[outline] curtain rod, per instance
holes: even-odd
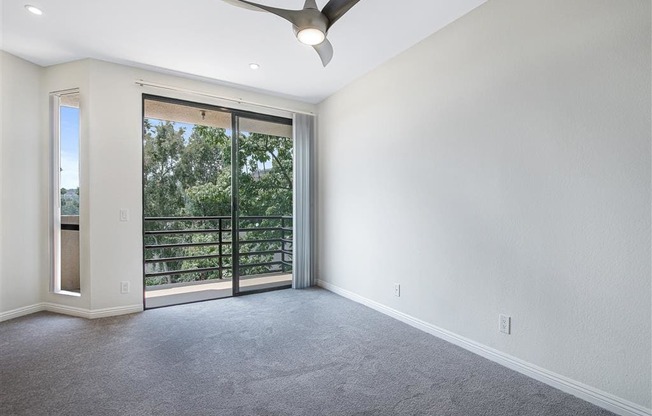
[[[281,107],[268,105],[241,99],[232,98],[206,93],[199,91],[184,88],[161,84],[145,81],[141,79],[135,81],[135,84],[145,87],[150,87],[185,93],[222,100],[239,104],[244,104],[256,106],[269,109],[286,111],[286,112],[310,115],[314,115],[314,113],[312,112]]]

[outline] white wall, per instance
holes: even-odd
[[[86,287],[82,287],[82,297],[89,296],[91,311],[122,308],[127,311],[142,305],[143,289],[142,272],[142,94],[146,93],[234,107],[233,103],[193,95],[137,86],[134,81],[141,79],[221,96],[234,97],[270,105],[313,111],[315,106],[193,80],[94,60],[86,60],[88,79],[88,90],[86,94],[82,91],[82,121],[86,123],[86,138],[82,137],[82,143],[86,143],[86,166],[87,182],[81,184],[81,192],[86,194],[88,207],[87,217],[82,216],[82,239],[87,238],[88,244],[81,243],[87,248],[88,281]],[[59,71],[64,78],[68,76],[73,63],[46,69]],[[122,208],[130,210],[130,222],[119,222],[119,212]],[[129,281],[131,290],[129,294],[120,294],[120,281]],[[240,108],[263,112],[271,112],[250,106],[236,105]]]
[[[42,209],[48,203],[47,170],[47,159],[41,149],[47,142],[43,140],[43,131],[40,121],[41,115],[44,110],[40,98],[42,75],[42,68],[0,51],[0,99],[2,103],[0,149],[0,189],[2,197],[0,204],[0,313],[31,306],[41,301],[41,277],[47,270],[49,259],[47,240],[47,212]]]
[[[650,99],[650,2],[634,0],[492,0],[324,101],[319,107],[319,276],[320,280],[543,368],[649,409],[651,405],[651,386]],[[499,312],[513,316],[513,333],[507,337],[497,331]],[[401,283],[401,298],[393,296],[393,282]]]
[[[51,132],[49,128],[50,117],[49,96],[52,92],[78,88],[80,93],[80,215],[79,219],[80,229],[79,235],[80,247],[80,296],[74,296],[50,292],[49,269],[42,275],[41,280],[42,301],[61,306],[76,308],[86,311],[90,308],[90,301],[89,290],[91,286],[90,273],[89,230],[89,222],[88,171],[90,162],[88,158],[88,151],[90,143],[89,133],[90,95],[89,74],[90,62],[86,59],[43,69],[44,75],[40,96],[43,101],[43,109],[41,122],[44,127],[44,144],[40,151],[45,155],[46,163],[49,163],[49,143]],[[44,187],[48,190],[50,177],[46,175]],[[46,216],[49,215],[47,204],[42,207]]]
[[[147,93],[285,116],[289,113],[188,94],[137,86],[134,81],[141,79],[206,93],[269,105],[314,112],[316,106],[191,79],[87,59],[45,68],[39,67],[2,52],[2,153],[2,266],[0,270],[0,315],[4,319],[20,314],[17,308],[32,307],[93,317],[142,310],[143,287],[142,277],[142,94]],[[49,286],[48,208],[49,172],[49,92],[79,87],[81,121],[80,236],[81,256],[80,273],[81,297],[50,293]],[[120,208],[130,209],[131,221],[119,222]],[[130,294],[120,294],[121,281],[130,281]]]

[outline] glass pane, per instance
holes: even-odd
[[[61,105],[60,110],[60,173],[61,215],[72,216],[79,216],[79,108]]]
[[[80,196],[79,187],[80,171],[79,167],[80,161],[80,122],[79,93],[60,95],[58,112],[59,122],[59,186],[60,217],[59,250],[60,259],[59,282],[55,282],[55,291],[60,291],[79,293],[80,289],[80,264],[79,231]]]
[[[143,174],[146,308],[223,297],[232,295],[231,242],[231,114],[217,110],[154,100],[145,100],[143,148],[144,153]]]
[[[238,176],[239,188],[239,264],[240,292],[290,285],[292,277],[293,177],[293,145],[291,125],[245,118],[239,118],[239,131]]]

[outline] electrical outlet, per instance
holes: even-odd
[[[120,284],[120,290],[121,294],[125,294],[129,293],[129,282],[127,281],[122,281]]]
[[[125,222],[129,221],[129,210],[127,209],[120,209],[120,220],[121,222]]]
[[[511,332],[511,317],[506,315],[500,314],[499,317],[499,331],[506,334],[510,334]]]
[[[394,294],[396,297],[400,297],[400,285],[399,283],[395,283],[394,286]]]

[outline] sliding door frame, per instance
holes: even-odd
[[[232,259],[231,263],[232,269],[232,292],[233,296],[240,296],[240,291],[239,244],[239,236],[240,232],[239,221],[240,217],[239,212],[239,185],[238,174],[240,167],[238,163],[239,143],[239,117],[231,113],[232,128],[231,141],[231,226],[232,234],[231,241]]]
[[[167,306],[147,307],[145,293],[146,289],[145,282],[146,267],[145,232],[145,179],[144,174],[145,164],[144,140],[146,132],[144,128],[145,112],[145,102],[149,100],[186,106],[203,110],[226,112],[231,115],[231,225],[232,246],[231,250],[232,280],[232,295],[219,298],[180,303],[179,304],[193,303],[266,292],[292,288],[291,284],[268,288],[240,291],[239,238],[240,229],[239,220],[240,216],[239,209],[239,185],[238,174],[240,167],[238,163],[239,145],[239,119],[244,118],[292,126],[293,122],[292,118],[288,118],[242,110],[210,104],[157,95],[142,93],[141,121],[143,125],[141,141],[142,160],[141,171],[141,207],[141,221],[142,229],[141,240],[143,244],[142,250],[143,278],[143,301],[144,309],[154,309]],[[293,170],[295,163],[293,159]]]

